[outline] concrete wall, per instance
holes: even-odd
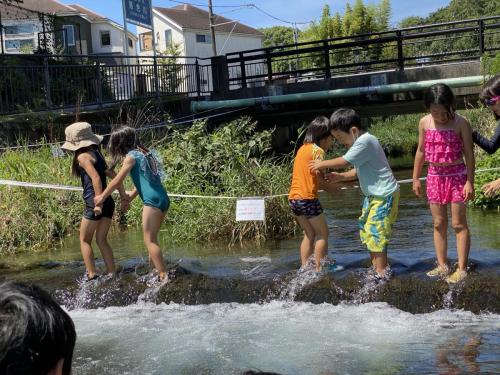
[[[92,35],[92,42],[93,50],[95,54],[104,53],[117,53],[124,54],[124,44],[123,39],[124,35],[124,31],[109,23],[93,23],[91,27]],[[109,46],[102,46],[101,39],[101,32],[109,30],[110,34],[111,42]],[[130,54],[135,54],[135,43],[133,43],[133,47],[128,49]]]
[[[186,55],[185,49],[184,38],[182,30],[176,25],[164,18],[155,14],[154,19],[154,24],[156,36],[156,49],[161,52],[165,51],[167,47],[165,37],[165,30],[171,30],[172,34],[172,42],[176,44],[180,45],[181,51],[181,55]],[[139,26],[137,28],[137,34],[140,39],[140,34],[145,33],[151,32],[152,30]],[[144,56],[152,56],[153,51],[141,51],[139,47],[139,55]]]

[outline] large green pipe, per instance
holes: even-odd
[[[322,100],[336,98],[352,97],[367,94],[385,94],[412,91],[419,91],[437,83],[444,83],[451,87],[460,87],[477,86],[482,84],[484,80],[484,76],[472,76],[468,77],[451,78],[413,82],[400,83],[384,85],[370,86],[320,91],[272,96],[231,100],[203,101],[191,102],[191,110],[193,113],[201,111],[219,108],[233,108],[248,107],[263,104],[273,104],[292,103],[305,101]]]

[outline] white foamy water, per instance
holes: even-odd
[[[282,374],[428,374],[448,371],[494,373],[500,369],[500,316],[491,314],[475,315],[469,312],[444,310],[428,314],[413,315],[394,308],[384,303],[371,303],[356,305],[341,305],[276,302],[265,304],[219,304],[190,306],[173,304],[167,305],[138,304],[125,307],[90,310],[74,310],[69,313],[75,321],[78,336],[74,365],[74,374],[239,374],[248,369],[276,372]]]

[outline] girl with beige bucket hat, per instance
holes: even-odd
[[[98,246],[101,252],[106,268],[106,273],[112,276],[115,272],[115,267],[112,249],[107,240],[107,236],[110,228],[115,207],[114,199],[110,196],[100,205],[94,205],[94,197],[102,193],[106,186],[106,176],[114,177],[115,173],[108,169],[106,162],[99,149],[103,137],[92,132],[91,125],[86,122],[78,122],[70,125],[65,129],[66,142],[62,145],[63,149],[73,152],[72,174],[81,179],[85,208],[80,227],[80,247],[86,269],[85,279],[89,281],[98,278],[95,264],[92,243],[94,235]],[[122,205],[126,205],[128,201],[122,184],[119,189],[122,200]]]

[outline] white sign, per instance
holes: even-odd
[[[241,200],[237,200],[236,209],[236,221],[265,221],[265,204],[264,199],[243,199]]]

